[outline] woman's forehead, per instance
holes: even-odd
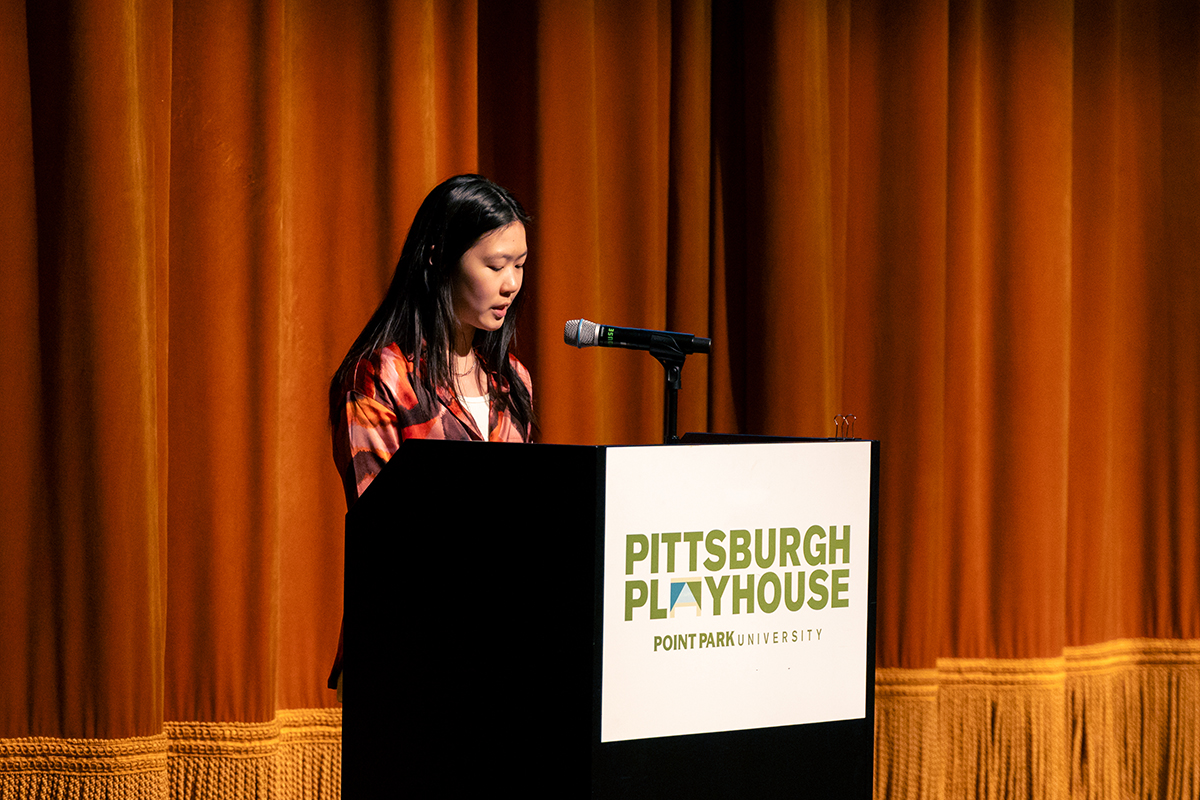
[[[525,230],[524,225],[518,219],[506,225],[492,230],[480,237],[470,249],[482,254],[519,257],[525,253],[527,249]]]

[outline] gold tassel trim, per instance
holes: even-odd
[[[260,723],[167,722],[161,735],[120,739],[68,739],[41,737],[0,740],[0,800],[31,800],[52,797],[59,800],[176,800],[184,798],[258,798],[276,800],[332,800],[340,796],[341,764],[341,709],[300,709],[279,711],[276,720]]]
[[[937,669],[880,669],[876,670],[874,797],[933,798],[939,764],[936,757],[937,729]]]
[[[194,722],[165,724],[170,744],[170,796],[173,800],[244,799],[331,800],[340,796],[341,766],[341,709],[306,709],[280,711],[276,719],[265,723]]]
[[[54,798],[58,800],[161,800],[167,794],[167,744],[165,735],[118,739],[73,739],[40,737],[0,740],[0,800],[23,800],[37,798]]]
[[[939,659],[936,669],[879,669],[876,678],[875,798],[982,798],[1103,800],[1195,800],[1200,797],[1200,640],[1128,639],[1064,650],[1062,657],[1043,659]]]
[[[1194,800],[1200,797],[1200,641],[1124,640],[1105,646],[1076,647],[1067,652],[1071,761],[1071,797],[1089,800],[1108,798],[1151,798],[1167,800]]]

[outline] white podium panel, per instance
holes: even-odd
[[[871,441],[607,448],[603,561],[603,640],[600,742],[860,719],[866,715],[869,556],[872,450]]]

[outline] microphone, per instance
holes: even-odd
[[[593,346],[622,348],[640,350],[678,352],[684,354],[711,352],[711,339],[684,333],[618,327],[595,323],[587,320],[576,319],[566,322],[564,329],[564,340],[567,344],[580,348]]]

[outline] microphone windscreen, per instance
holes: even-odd
[[[595,346],[597,342],[598,332],[600,326],[596,323],[580,319],[567,321],[564,328],[564,339],[565,343],[579,348]]]

